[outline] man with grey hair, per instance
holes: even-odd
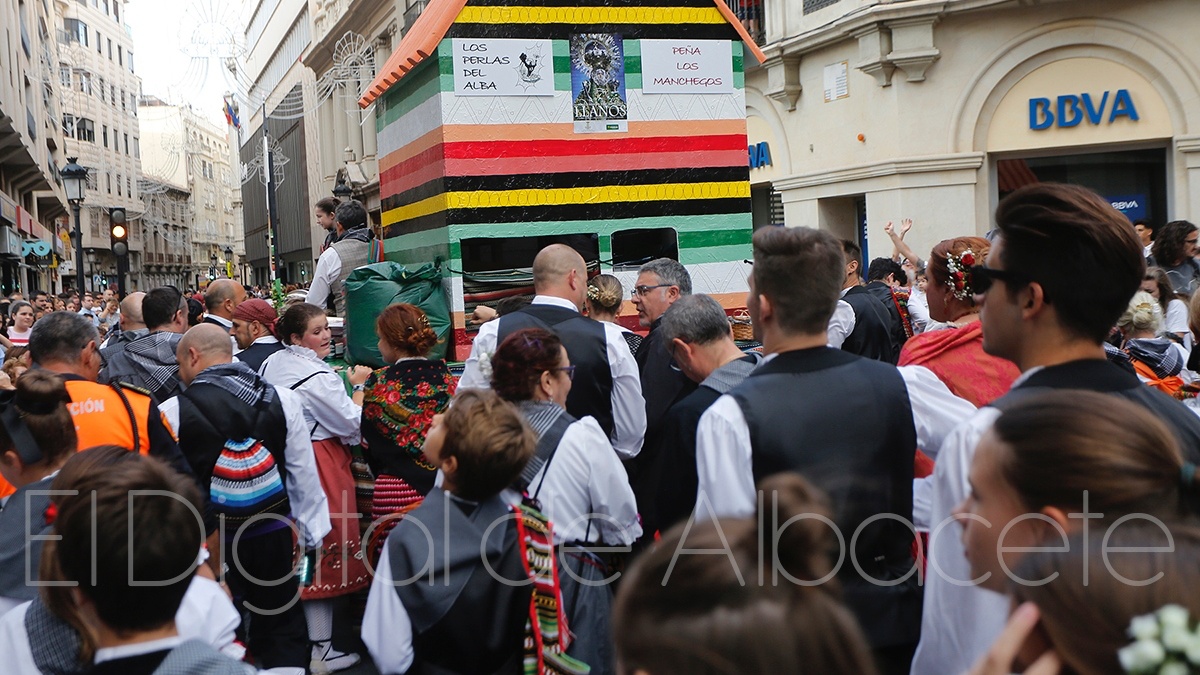
[[[171,428],[150,396],[142,392],[122,386],[101,384],[96,381],[101,367],[98,332],[87,317],[64,311],[48,314],[35,324],[29,342],[29,349],[34,365],[62,377],[71,400],[67,407],[73,416],[80,449],[101,445],[115,445],[158,457],[182,472],[191,475],[190,467],[182,455]]]
[[[742,382],[761,361],[759,353],[743,353],[735,344],[726,312],[712,296],[699,294],[681,297],[664,315],[658,330],[678,369],[699,386],[667,411],[658,452],[653,463],[645,468],[647,479],[644,483],[657,487],[650,494],[638,495],[644,531],[664,531],[676,523],[688,518],[697,500],[696,437],[697,426],[702,415],[718,398]]]
[[[626,464],[636,496],[652,494],[657,488],[642,469],[654,463],[665,414],[670,407],[694,391],[696,385],[682,373],[672,368],[668,342],[663,340],[658,329],[667,310],[680,299],[692,293],[692,283],[687,269],[678,261],[667,258],[659,258],[642,265],[631,293],[632,302],[637,309],[639,322],[650,331],[639,347],[636,357],[639,368],[647,422],[644,450],[638,461]]]

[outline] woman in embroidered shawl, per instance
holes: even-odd
[[[991,244],[981,237],[961,237],[942,241],[932,249],[927,268],[928,281],[926,292],[930,317],[935,321],[949,324],[949,328],[918,334],[904,344],[898,365],[918,365],[929,369],[957,396],[980,408],[1008,391],[1019,372],[1013,363],[985,353],[978,308],[975,303],[970,267],[984,264]]]
[[[460,392],[446,414],[435,416],[425,439],[424,456],[442,472],[442,482],[421,504],[406,515],[389,534],[370,591],[361,634],[380,673],[501,674],[579,672],[561,653],[571,635],[562,615],[550,526],[535,510],[510,505],[500,493],[517,478],[534,453],[535,438],[515,408],[487,389]]]
[[[629,547],[642,533],[636,502],[624,468],[599,424],[591,416],[575,420],[563,407],[572,384],[573,368],[559,338],[549,331],[533,328],[516,331],[502,342],[491,359],[493,391],[516,404],[538,439],[537,453],[507,496],[516,503],[524,491],[556,525],[555,543],[569,547],[560,558],[567,568],[562,579],[565,608],[576,639],[568,654],[590,665],[592,675],[616,672],[610,625],[612,594],[607,578],[608,559],[588,549]]]
[[[310,639],[313,643],[311,668],[315,672],[332,672],[353,666],[360,660],[358,655],[341,653],[332,647],[334,599],[368,586],[369,578],[360,545],[361,539],[355,485],[350,467],[352,456],[349,446],[359,444],[363,385],[372,371],[364,366],[354,367],[347,376],[355,392],[348,396],[342,378],[323,360],[330,352],[331,334],[324,310],[311,304],[298,303],[287,310],[277,323],[278,336],[286,348],[268,356],[259,373],[270,385],[295,391],[302,400],[305,420],[311,429],[312,443],[320,481],[328,499],[332,528],[318,550],[312,584],[301,590]]]
[[[362,414],[362,439],[365,456],[376,478],[375,482],[371,517],[375,525],[368,550],[373,559],[377,558],[379,547],[399,519],[392,514],[404,513],[418,505],[434,486],[436,469],[423,454],[422,446],[434,416],[445,412],[456,388],[456,381],[443,360],[425,358],[438,340],[424,312],[412,304],[395,304],[385,309],[377,319],[378,349],[389,366],[371,374],[365,384]]]

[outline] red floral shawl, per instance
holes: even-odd
[[[916,335],[905,343],[900,356],[899,365],[920,365],[929,369],[956,395],[979,407],[986,405],[1008,391],[1020,372],[1012,362],[989,355],[982,350],[982,325],[977,321],[962,327],[932,331]]]

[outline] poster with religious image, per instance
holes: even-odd
[[[576,133],[628,132],[628,105],[625,84],[623,42],[621,34],[591,33],[571,35],[570,45],[573,120]]]

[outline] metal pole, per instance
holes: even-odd
[[[268,119],[264,103],[261,109],[262,113],[263,143],[263,166],[265,174],[267,208],[268,212],[268,236],[269,278],[272,285],[279,274],[280,262],[278,252],[278,221],[276,191],[274,177],[274,163],[270,145],[269,136]]]
[[[81,208],[78,202],[72,202],[74,221],[74,236],[76,247],[76,289],[81,295],[84,291],[84,254],[82,244],[82,235],[80,219],[81,215]]]

